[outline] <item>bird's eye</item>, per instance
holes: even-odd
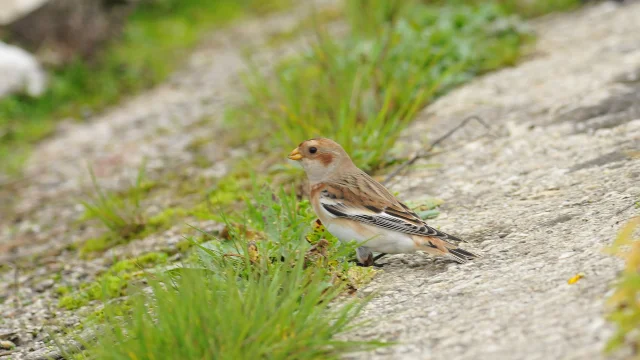
[[[317,152],[317,148],[315,147],[310,147],[309,150],[310,153],[313,154]]]

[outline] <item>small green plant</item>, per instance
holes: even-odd
[[[349,273],[357,277],[368,277],[364,273],[373,274],[375,269],[358,267],[348,261],[354,257],[355,245],[341,243],[321,226],[313,226],[316,216],[307,200],[298,201],[294,191],[287,192],[282,190],[275,194],[269,190],[258,191],[255,183],[252,191],[246,195],[245,206],[240,214],[222,214],[220,220],[227,224],[226,229],[217,238],[196,247],[202,251],[204,246],[208,255],[206,263],[213,262],[228,258],[229,254],[234,254],[234,258],[244,253],[249,242],[255,242],[255,246],[260,250],[259,255],[264,259],[281,259],[294,258],[298,253],[308,251],[321,240],[327,241],[327,246],[323,256],[326,260],[322,266],[342,280],[346,280],[348,286],[358,288],[353,284],[349,283],[348,278],[343,276]],[[192,240],[192,245],[201,243],[197,240]],[[205,237],[211,237],[211,234],[204,233]],[[355,273],[362,272],[361,276]]]
[[[98,276],[96,280],[83,284],[78,288],[74,290],[67,286],[60,287],[55,291],[61,296],[58,302],[58,307],[70,310],[74,310],[86,306],[90,301],[99,300],[107,300],[120,297],[128,294],[128,289],[133,281],[142,278],[143,270],[167,263],[168,254],[161,252],[151,252],[135,258],[122,260],[114,264],[104,273]]]
[[[153,297],[136,300],[131,313],[124,324],[106,310],[106,320],[116,325],[108,328],[100,337],[98,344],[90,348],[89,352],[94,359],[326,359],[338,358],[340,353],[374,347],[374,343],[360,343],[337,340],[335,336],[349,329],[349,324],[358,313],[361,305],[351,301],[337,310],[329,308],[329,304],[337,295],[339,291],[327,287],[321,274],[310,270],[304,270],[300,264],[291,268],[281,265],[264,275],[253,270],[247,278],[240,279],[239,274],[226,267],[222,273],[195,274],[186,272],[176,281],[161,277],[159,282],[152,281]]]
[[[625,259],[625,267],[615,285],[615,291],[608,302],[612,310],[609,315],[609,320],[615,324],[617,328],[615,335],[609,340],[606,350],[610,351],[618,349],[625,345],[630,346],[634,351],[633,359],[640,359],[640,355],[637,350],[640,345],[640,304],[638,300],[640,296],[640,236],[640,217],[635,217],[626,224],[619,233],[614,243],[609,249],[611,253]]]
[[[84,219],[96,219],[100,221],[109,232],[101,237],[90,241],[88,247],[80,250],[84,252],[102,250],[109,247],[120,240],[127,241],[138,235],[144,231],[146,226],[146,221],[141,204],[143,198],[147,193],[149,189],[145,181],[145,166],[144,162],[140,167],[134,184],[122,197],[115,194],[107,193],[98,183],[95,174],[91,168],[89,170],[94,192],[91,201],[80,201],[85,209]]]
[[[530,38],[519,22],[511,17],[502,7],[491,2],[477,5],[425,5],[414,1],[404,2],[377,0],[370,3],[362,0],[347,0],[347,14],[352,30],[349,36],[334,37],[321,29],[317,29],[318,42],[304,55],[285,60],[276,66],[271,76],[265,76],[258,70],[254,70],[245,77],[250,97],[247,103],[228,113],[228,119],[236,126],[257,131],[252,134],[243,130],[244,136],[266,138],[272,152],[274,148],[284,151],[309,138],[320,136],[332,138],[344,146],[358,165],[365,169],[375,169],[389,160],[385,157],[399,135],[420,109],[437,96],[481,73],[515,63],[520,54],[521,48]],[[264,126],[247,126],[258,122]]]
[[[202,244],[192,241],[196,256],[195,260],[165,273],[155,273],[147,279],[151,286],[151,296],[141,292],[132,298],[132,310],[123,316],[118,307],[105,306],[102,319],[108,323],[96,344],[88,344],[90,358],[101,359],[248,359],[260,358],[281,359],[336,359],[345,352],[370,348],[383,345],[375,342],[354,342],[339,340],[335,336],[349,330],[365,301],[357,300],[343,302],[340,306],[330,306],[331,302],[352,285],[367,281],[374,270],[364,269],[356,274],[349,270],[358,268],[346,261],[354,246],[343,246],[321,229],[309,231],[313,215],[307,202],[298,203],[294,193],[256,191],[243,214],[228,218],[226,236],[217,238],[205,233],[211,240]],[[242,227],[230,221],[242,221]]]

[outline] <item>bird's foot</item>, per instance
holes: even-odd
[[[356,262],[356,265],[362,267],[369,267],[374,266],[372,267],[382,268],[382,267],[387,264],[377,264],[376,261],[386,255],[388,255],[385,253],[381,253],[374,257],[373,258],[372,254],[362,262],[360,262],[357,258],[352,260],[352,261]]]
[[[386,253],[381,253],[377,255],[378,256],[373,257],[373,263],[383,257],[387,255]]]
[[[387,264],[378,264],[374,262],[375,263],[361,263],[357,261],[355,261],[357,266],[362,267],[372,267],[381,268]]]

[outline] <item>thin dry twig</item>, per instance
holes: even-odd
[[[409,159],[403,163],[392,172],[384,179],[383,184],[387,184],[395,177],[402,172],[408,167],[415,163],[419,159],[436,155],[431,152],[435,147],[450,137],[456,132],[465,126],[473,120],[477,121],[487,129],[487,134],[490,128],[482,118],[476,115],[471,115],[473,116],[468,117],[455,127],[450,130],[445,134],[439,138],[434,141],[426,150],[417,152],[416,154]]]

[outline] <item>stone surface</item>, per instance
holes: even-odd
[[[605,301],[621,263],[602,250],[612,242],[624,221],[640,213],[632,204],[639,199],[636,188],[640,182],[640,114],[638,110],[640,55],[640,3],[632,2],[620,7],[606,2],[571,14],[539,20],[535,25],[539,37],[536,48],[521,65],[484,76],[440,99],[426,110],[408,130],[397,151],[410,153],[427,145],[425,134],[434,139],[470,115],[480,115],[491,127],[490,136],[482,136],[486,129],[473,123],[444,146],[448,151],[427,161],[443,165],[437,170],[415,170],[396,180],[393,188],[407,198],[431,195],[444,199],[443,215],[430,223],[470,241],[468,245],[485,256],[464,266],[416,255],[395,255],[388,260],[383,273],[366,291],[380,294],[365,308],[363,317],[376,322],[349,335],[351,339],[386,339],[400,344],[369,354],[356,354],[351,358],[374,359],[599,359],[613,328],[605,322]],[[585,277],[571,286],[566,281],[580,272]],[[406,262],[419,264],[407,267]]]
[[[463,266],[417,254],[389,256],[383,271],[360,295],[377,294],[361,316],[375,322],[344,336],[351,339],[378,339],[398,341],[398,345],[349,357],[358,359],[602,359],[602,347],[613,329],[604,321],[604,302],[621,263],[603,252],[625,220],[639,213],[631,204],[640,197],[640,121],[637,108],[640,85],[640,2],[627,2],[622,7],[607,3],[536,21],[537,45],[520,65],[479,78],[444,97],[425,110],[397,144],[395,154],[411,154],[470,115],[481,115],[491,126],[490,133],[473,123],[444,144],[446,152],[422,162],[441,163],[441,168],[419,167],[393,181],[392,189],[408,200],[432,195],[445,200],[440,216],[429,223],[468,240],[467,246],[485,255]],[[0,188],[0,264],[6,267],[0,271],[0,339],[15,343],[18,351],[11,359],[38,358],[57,355],[48,335],[76,326],[93,306],[70,312],[57,308],[56,285],[50,287],[52,274],[60,274],[60,285],[76,286],[92,279],[111,264],[114,259],[173,247],[182,235],[180,226],[112,249],[96,259],[82,260],[66,248],[95,235],[94,229],[78,227],[76,221],[83,211],[77,201],[90,184],[86,164],[91,163],[101,183],[109,189],[125,189],[145,157],[150,177],[160,178],[174,172],[189,179],[222,176],[228,168],[227,162],[245,153],[248,149],[228,149],[215,140],[220,133],[221,115],[238,94],[238,73],[244,69],[240,44],[263,41],[267,34],[290,29],[308,13],[295,12],[252,21],[213,35],[168,82],[83,123],[67,123],[34,151],[23,180]],[[148,207],[159,208],[173,201],[191,202],[195,199],[156,198]],[[267,64],[292,45],[266,51],[262,58]],[[213,166],[203,168],[196,166],[196,155],[204,155]],[[195,155],[190,148],[204,139],[204,151]],[[585,276],[572,286],[566,281],[580,272]],[[194,225],[215,230],[220,224],[205,222]]]

